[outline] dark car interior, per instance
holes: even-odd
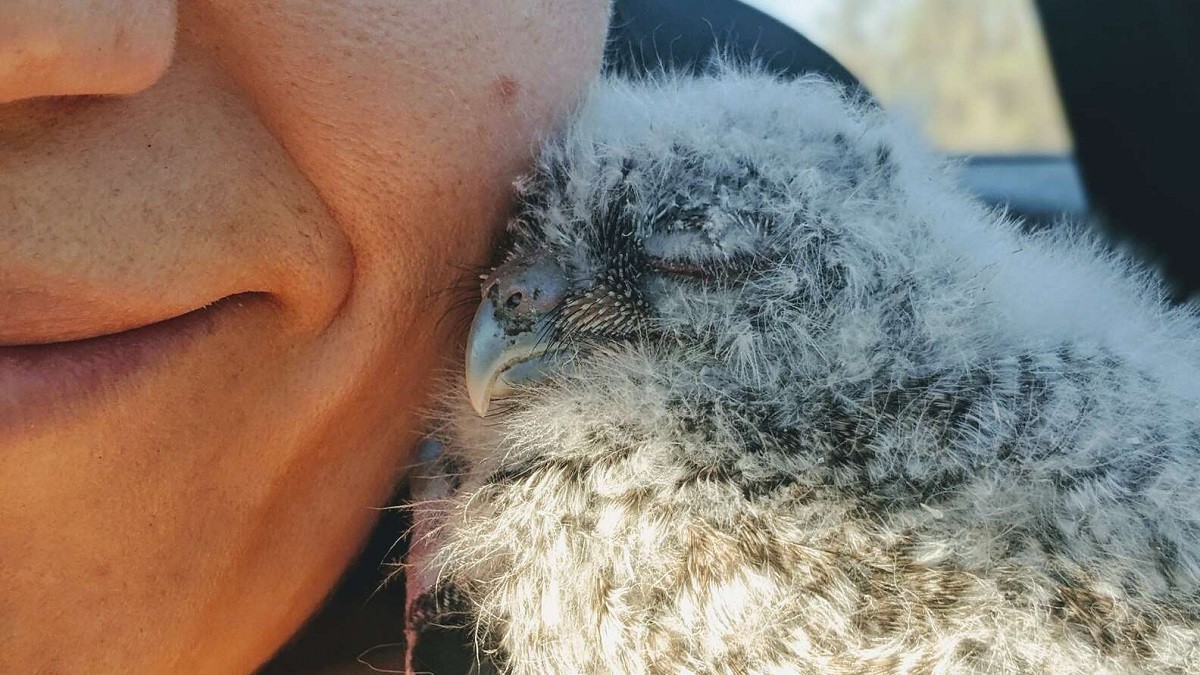
[[[1200,205],[1195,196],[1200,139],[1195,129],[1200,118],[1200,57],[1195,40],[1200,33],[1200,5],[1191,0],[1146,0],[1139,2],[1113,0],[1038,0],[1037,4],[1074,143],[1076,156],[1093,209],[1121,238],[1128,238],[1149,259],[1159,264],[1173,286],[1177,300],[1200,292],[1200,267],[1197,263]]]
[[[1164,274],[1176,302],[1200,292],[1199,242],[1200,208],[1194,189],[1200,135],[1193,130],[1200,118],[1200,58],[1191,39],[1200,34],[1200,3],[1190,0],[1036,0],[1075,149],[1073,155],[1005,155],[964,157],[963,182],[983,201],[1007,208],[1036,227],[1051,227],[1067,218],[1102,228]],[[774,71],[791,76],[816,71],[852,86],[861,86],[853,74],[825,51],[786,25],[736,0],[616,0],[606,59],[608,71],[629,75],[668,70],[696,71],[718,53],[760,61]],[[261,672],[271,674],[310,672],[356,659],[385,671],[403,651],[403,583],[381,586],[380,562],[398,559],[407,522],[401,511],[387,511],[362,554],[322,613]],[[471,652],[457,644],[462,637],[448,632],[444,649],[425,655],[433,672],[468,673]]]

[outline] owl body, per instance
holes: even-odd
[[[446,449],[426,473],[446,477],[446,495],[416,503],[419,575],[430,582],[419,617],[433,622],[455,614],[490,668],[510,673],[1015,673],[1190,672],[1200,661],[1200,323],[1190,309],[1165,307],[1155,279],[1077,231],[1029,232],[960,192],[949,169],[881,111],[821,79],[786,81],[728,68],[705,78],[599,82],[565,135],[547,145],[535,170],[518,185],[520,197],[500,263],[537,259],[562,275],[564,299],[536,323],[546,343],[544,375],[513,388],[482,418],[452,394],[439,435]],[[510,321],[509,332],[534,329]]]

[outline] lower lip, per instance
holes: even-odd
[[[199,337],[210,333],[219,314],[243,303],[244,295],[226,297],[208,306],[171,319],[120,333],[87,339],[42,345],[0,346],[0,438],[31,431],[57,414],[78,408],[81,403],[109,393],[117,394],[127,388],[138,375],[167,357],[182,350]]]

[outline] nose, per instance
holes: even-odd
[[[492,301],[497,321],[515,328],[527,326],[557,307],[566,297],[566,282],[562,268],[544,256],[531,259],[518,259],[501,265],[486,279],[482,287],[483,299]]]
[[[176,0],[124,0],[120,2],[64,0],[1,0],[0,5],[0,103],[39,96],[101,94],[128,94],[142,90],[157,80],[166,68],[173,52],[176,21]]]

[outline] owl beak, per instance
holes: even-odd
[[[480,416],[486,416],[492,401],[509,393],[522,384],[537,380],[543,373],[545,364],[541,358],[546,349],[545,330],[548,319],[544,317],[529,330],[511,334],[497,321],[495,304],[489,299],[484,299],[476,312],[468,339],[466,359],[466,384],[472,406]]]

